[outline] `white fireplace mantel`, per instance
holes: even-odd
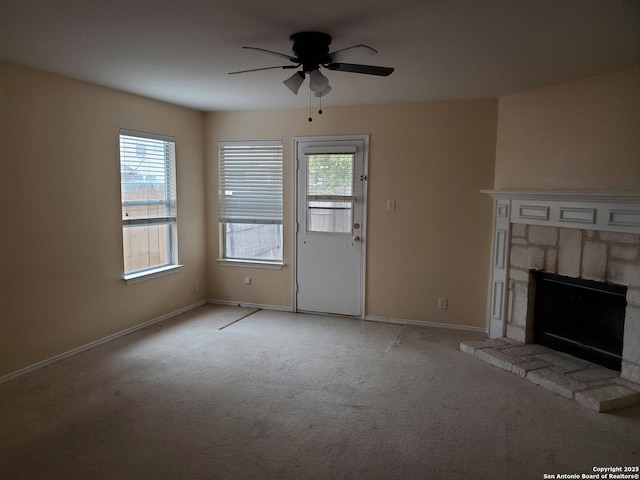
[[[505,337],[507,320],[508,296],[509,261],[511,237],[511,224],[524,224],[587,230],[640,234],[640,192],[545,191],[498,190],[481,190],[494,198],[494,225],[491,290],[489,318],[489,334],[491,338]]]
[[[640,192],[630,191],[563,191],[541,190],[481,190],[482,193],[488,194],[495,198],[520,199],[539,199],[556,200],[607,202],[611,201],[616,202],[627,202],[636,203],[640,201]]]
[[[549,191],[483,190],[482,193],[491,195],[503,209],[508,205],[510,223],[517,223],[572,228],[631,233],[640,233],[640,192],[573,192]]]

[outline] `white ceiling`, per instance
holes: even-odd
[[[279,58],[240,48],[250,46],[291,54],[290,34],[307,30],[327,32],[333,37],[331,51],[365,43],[380,53],[352,62],[394,67],[396,71],[388,78],[333,71],[325,72],[334,90],[324,100],[324,105],[344,105],[492,97],[506,95],[640,65],[640,0],[318,0],[311,2],[299,0],[0,0],[0,59],[202,110],[228,110],[305,107],[310,99],[304,86],[296,98],[281,82],[292,74],[281,69],[228,76],[229,71],[287,64]]]

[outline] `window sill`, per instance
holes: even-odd
[[[126,274],[123,278],[127,284],[131,284],[175,273],[183,266],[178,264],[176,265],[170,265],[134,273]]]
[[[280,270],[284,267],[284,263],[280,262],[263,262],[251,260],[240,260],[220,259],[215,260],[223,266],[240,267],[262,268],[265,269],[276,269]]]

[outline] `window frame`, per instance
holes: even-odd
[[[174,273],[182,266],[178,261],[178,237],[177,218],[176,143],[175,138],[171,136],[125,129],[119,129],[119,154],[121,179],[120,183],[121,201],[121,212],[124,212],[126,206],[152,206],[157,205],[164,206],[165,215],[144,215],[137,218],[121,218],[121,227],[123,251],[123,278],[128,284]],[[125,160],[123,153],[126,142],[144,141],[163,142],[165,167],[163,180],[162,184],[166,186],[164,199],[157,200],[125,200],[125,189],[129,184],[123,183],[123,168]],[[152,225],[168,225],[167,238],[167,263],[161,263],[138,269],[126,271],[125,230],[129,228],[142,227]],[[136,145],[136,150],[140,146]]]
[[[219,242],[218,262],[224,265],[237,266],[252,266],[262,268],[272,268],[281,269],[284,264],[284,215],[283,211],[284,193],[283,179],[284,175],[284,165],[283,142],[279,140],[271,140],[253,141],[218,141],[218,208]],[[274,150],[269,161],[269,174],[275,173],[276,185],[279,181],[278,198],[274,198],[273,194],[276,188],[269,189],[267,203],[272,204],[270,208],[261,205],[260,212],[256,211],[252,212],[244,208],[236,208],[228,201],[231,197],[224,195],[225,187],[233,180],[239,181],[237,177],[233,179],[233,173],[224,178],[227,169],[226,154],[231,153],[234,148],[239,152],[253,148],[258,149]],[[227,256],[227,247],[228,241],[226,229],[227,224],[279,225],[279,234],[280,258],[270,259],[251,257],[237,257]],[[245,206],[252,207],[252,199],[245,199]],[[254,161],[248,154],[240,162]],[[259,174],[260,170],[248,170],[243,173]],[[277,171],[273,172],[274,155],[276,157]],[[263,165],[261,174],[263,174],[268,170]]]

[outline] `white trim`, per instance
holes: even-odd
[[[305,155],[320,154],[345,154],[349,153],[353,154],[357,152],[357,147],[350,145],[345,146],[326,146],[304,147],[303,146],[302,151]]]
[[[481,190],[482,193],[490,195],[494,198],[499,199],[505,199],[561,201],[585,202],[622,203],[635,203],[640,202],[640,192],[625,191],[617,192],[595,191],[541,191],[519,190]]]
[[[223,266],[238,267],[249,267],[253,268],[274,269],[278,269],[280,270],[286,265],[282,262],[261,262],[254,260],[227,259],[216,259],[216,262]]]
[[[242,307],[252,308],[256,308],[264,310],[275,311],[287,312],[292,313],[294,308],[291,307],[281,306],[261,304],[249,303],[234,301],[221,300],[213,299],[209,299],[206,303],[220,305]]]
[[[138,272],[135,272],[124,275],[123,279],[128,285],[155,278],[175,273],[184,265],[178,264],[174,264],[142,271]]]
[[[123,135],[131,137],[136,137],[167,142],[175,143],[175,137],[167,135],[133,130],[121,128],[119,129],[120,135]]]
[[[209,299],[207,303],[220,305],[253,308],[258,308],[263,310],[284,312],[291,313],[299,313],[307,315],[313,315],[321,317],[335,317],[381,323],[404,325],[410,325],[468,331],[483,333],[488,333],[487,329],[480,327],[467,326],[425,321],[374,316],[363,316],[365,317],[339,315],[320,312],[301,311],[295,312],[292,307],[279,306],[232,301]]]
[[[207,300],[204,300],[188,306],[143,323],[89,343],[60,354],[41,361],[19,370],[0,377],[0,383],[14,379],[45,367],[88,350],[120,338],[155,324],[199,307],[206,304]]]
[[[218,147],[231,147],[254,146],[258,147],[261,146],[283,146],[283,140],[239,140],[237,141],[218,141],[217,143]]]
[[[123,227],[130,227],[151,225],[174,224],[176,223],[176,215],[173,216],[159,217],[138,219],[124,220],[122,222]],[[130,203],[128,202],[123,202],[123,204]],[[167,204],[165,202],[161,204]]]
[[[321,317],[327,317],[348,319],[361,321],[365,320],[363,316],[359,315],[350,315],[335,313],[317,311],[305,310],[298,310],[294,313],[296,313]]]
[[[370,138],[369,134],[361,135],[363,139],[363,168],[362,172],[363,178],[363,196],[364,200],[362,208],[362,229],[363,239],[367,240],[368,236],[368,214],[369,194],[368,190],[369,180],[369,156]],[[362,307],[361,312],[361,317],[364,321],[366,317],[366,297],[367,285],[366,281],[367,275],[367,249],[368,241],[364,241],[362,247],[362,271],[361,286],[362,290],[361,295],[361,302]]]
[[[298,172],[299,164],[297,151],[298,149],[298,139],[301,137],[293,137],[291,144],[292,146],[292,159],[291,163],[293,184],[290,194],[291,196],[290,200],[292,205],[291,212],[292,217],[289,217],[292,221],[291,235],[292,265],[291,271],[292,285],[293,290],[292,295],[292,311],[297,313],[297,293],[298,289],[297,280],[297,260],[298,250],[297,245],[299,225],[298,222],[298,207],[297,203],[298,195]]]
[[[383,323],[406,325],[412,325],[430,327],[469,331],[484,333],[488,333],[486,328],[460,325],[457,325],[435,322],[392,318],[367,315],[364,319],[367,321]]]
[[[510,223],[516,223],[557,227],[640,234],[640,192],[602,192],[524,191],[481,190],[495,199],[511,205]]]

